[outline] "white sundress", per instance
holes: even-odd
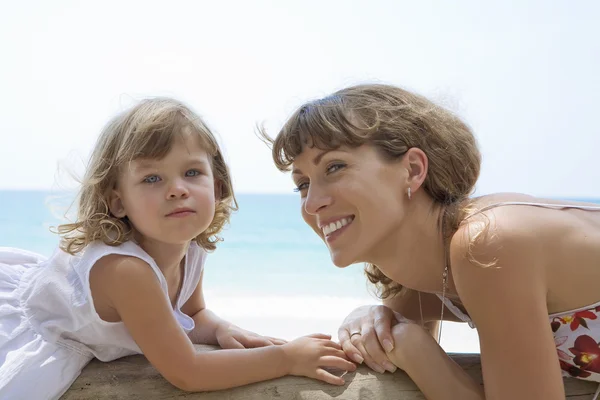
[[[124,356],[142,353],[122,322],[106,322],[99,317],[94,308],[89,282],[90,270],[100,258],[110,254],[118,254],[136,257],[145,261],[157,275],[164,293],[168,297],[167,283],[162,273],[152,258],[140,247],[131,241],[118,246],[109,246],[101,242],[93,242],[80,254],[73,256],[58,249],[49,259],[34,253],[18,249],[0,247],[0,400],[26,400],[59,399],[79,375],[84,366],[95,357],[102,361],[111,361]],[[181,312],[181,308],[196,288],[200,278],[207,253],[193,241],[186,255],[183,282],[173,313],[186,333],[194,329],[194,320]]]

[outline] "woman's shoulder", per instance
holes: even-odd
[[[521,251],[534,252],[542,246],[537,246],[545,235],[540,234],[540,228],[548,226],[549,220],[543,218],[531,207],[522,207],[522,205],[532,204],[549,204],[546,199],[542,199],[519,193],[499,193],[476,198],[471,200],[465,213],[465,217],[450,241],[450,250],[451,256],[454,261],[462,260],[479,261],[475,264],[492,265],[499,255],[506,255]]]

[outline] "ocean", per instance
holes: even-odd
[[[298,195],[240,194],[238,198],[239,208],[222,234],[224,241],[219,244],[217,250],[208,256],[205,268],[204,289],[207,307],[222,317],[242,327],[265,335],[290,339],[316,332],[331,334],[336,340],[338,327],[348,313],[360,305],[378,303],[364,275],[362,265],[354,265],[341,269],[332,264],[326,247],[300,217]],[[54,200],[48,203],[53,193],[41,191],[0,191],[0,246],[23,248],[49,257],[56,248],[59,238],[49,229],[60,222]],[[444,322],[442,345],[449,352],[479,352],[479,345],[476,331],[463,324]]]

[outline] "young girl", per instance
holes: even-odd
[[[0,248],[0,399],[56,399],[65,392],[92,358],[108,361],[141,352],[171,384],[187,391],[218,390],[291,374],[307,376],[340,385],[345,381],[322,368],[329,367],[352,371],[356,366],[346,359],[341,348],[326,335],[317,334],[300,338],[289,343],[245,331],[221,319],[206,309],[202,291],[203,266],[207,252],[215,249],[219,233],[234,209],[235,200],[229,173],[214,136],[198,116],[183,104],[171,99],[149,99],[114,118],[103,131],[93,153],[80,192],[77,222],[59,226],[62,237],[60,248],[48,259],[26,251]],[[196,354],[193,343],[215,344],[230,350]]]
[[[363,306],[350,314],[339,329],[339,338],[348,356],[382,373],[400,368],[410,375],[428,399],[565,399],[561,374],[600,382],[600,209],[599,205],[543,199],[516,193],[494,194],[476,198],[470,197],[480,172],[480,153],[471,130],[456,116],[416,94],[388,85],[361,85],[345,88],[325,98],[304,104],[286,123],[273,142],[273,157],[280,170],[290,170],[301,199],[303,219],[328,246],[334,264],[341,267],[360,262],[368,263],[367,276],[382,289],[383,305]],[[479,330],[484,390],[448,357],[425,325],[445,320],[466,321]],[[561,160],[568,163],[570,154],[563,154]]]

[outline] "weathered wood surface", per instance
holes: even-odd
[[[129,399],[168,400],[176,399],[197,400],[328,400],[374,400],[384,399],[413,400],[425,398],[406,374],[399,370],[393,374],[389,373],[379,374],[363,366],[359,367],[356,372],[345,375],[346,385],[341,387],[326,384],[319,381],[301,377],[286,377],[221,391],[205,393],[188,393],[177,389],[168,383],[146,360],[143,356],[130,356],[108,363],[103,363],[97,360],[92,361],[84,370],[68,391],[62,396],[61,400]],[[573,400],[591,399],[597,387],[595,383],[572,379],[565,379],[567,398]],[[452,358],[477,380],[481,383],[481,370],[478,354],[452,354]],[[197,346],[198,351],[210,351],[216,348],[209,346]]]

